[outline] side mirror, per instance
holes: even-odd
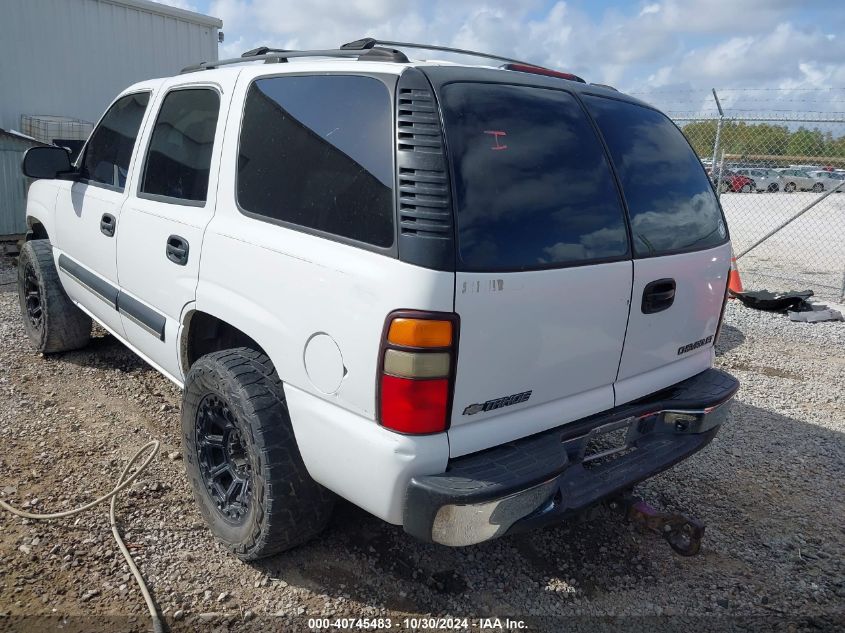
[[[71,163],[68,151],[64,148],[53,146],[39,146],[28,149],[25,154],[22,165],[22,170],[25,175],[31,178],[42,179],[53,179],[71,176],[75,173]]]

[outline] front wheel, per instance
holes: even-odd
[[[751,192],[753,188],[751,184],[746,183],[742,186],[741,191],[741,192],[745,193],[749,193]]]
[[[730,186],[726,181],[722,181],[720,184],[720,192],[722,193],[726,193],[730,190]]]
[[[812,188],[812,191],[816,193],[820,193],[824,191],[824,185],[821,183],[815,183]]]
[[[64,291],[55,266],[51,244],[48,240],[40,239],[26,242],[21,251],[18,263],[18,289],[20,308],[25,331],[36,350],[46,354],[73,350],[83,347],[90,341],[92,319],[74,304]]]
[[[334,502],[333,494],[310,478],[297,447],[280,380],[269,358],[263,353],[245,347],[207,354],[196,361],[186,377],[182,406],[183,453],[187,472],[199,509],[214,536],[235,555],[243,560],[252,560],[268,556],[302,544],[322,531],[330,518]]]
[[[796,187],[795,183],[787,183],[784,187],[784,192],[789,193],[795,192],[796,191]]]

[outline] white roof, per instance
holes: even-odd
[[[305,57],[303,58],[293,58],[287,63],[276,63],[266,64],[260,59],[245,58],[242,64],[230,64],[214,67],[214,62],[210,62],[211,68],[207,70],[198,70],[169,77],[155,78],[139,82],[125,89],[123,93],[144,89],[156,88],[165,82],[175,78],[183,78],[185,83],[209,80],[220,74],[243,74],[251,79],[267,75],[307,72],[347,72],[352,70],[364,73],[400,75],[407,67],[445,65],[462,66],[451,62],[435,61],[424,61],[411,59],[407,62],[379,61],[364,61],[353,58]],[[474,68],[479,66],[470,65]]]

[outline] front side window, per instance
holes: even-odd
[[[210,164],[218,118],[220,99],[215,89],[176,89],[166,95],[159,112],[151,137],[140,191],[141,193],[194,202],[205,202],[207,197]]]
[[[708,248],[726,242],[727,232],[714,191],[696,155],[680,131],[664,114],[646,107],[610,98],[587,96],[585,100],[605,139],[618,174],[629,211],[635,255],[653,256]],[[727,170],[722,176],[731,176]]]
[[[601,145],[584,111],[571,94],[557,90],[503,84],[455,83],[443,87],[441,101],[446,137],[452,161],[456,198],[460,269],[491,272],[541,269],[626,257],[629,251],[623,211],[616,186]]]
[[[240,138],[237,183],[237,200],[243,210],[266,219],[295,225],[381,247],[390,247],[394,242],[393,199],[393,136],[392,107],[389,91],[381,81],[371,77],[338,75],[273,77],[254,81],[247,94]]]
[[[149,101],[149,92],[143,92],[124,96],[117,100],[109,109],[91,135],[80,164],[80,178],[93,183],[98,183],[123,192],[134,146],[145,110]]]

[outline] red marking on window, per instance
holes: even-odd
[[[496,151],[497,150],[505,150],[508,146],[499,142],[499,138],[507,135],[507,133],[503,131],[498,131],[488,130],[483,133],[493,136],[496,144],[489,149]]]

